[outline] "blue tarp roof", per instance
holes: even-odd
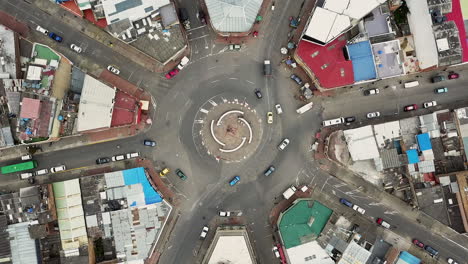
[[[429,134],[427,133],[423,133],[425,134],[421,134],[417,135],[417,140],[419,145],[419,149],[422,151],[432,149],[432,146],[430,141]]]
[[[359,81],[375,79],[377,75],[376,76],[375,63],[373,57],[370,41],[364,41],[353,44],[347,46],[348,53],[353,65],[354,79],[355,82]]]
[[[411,164],[418,163],[419,161],[418,153],[417,150],[413,149],[409,149],[411,150],[407,150],[406,152],[408,159],[409,164]]]
[[[125,185],[129,185],[136,184],[140,183],[142,185],[145,198],[145,204],[152,204],[157,203],[162,201],[162,199],[160,195],[155,191],[149,182],[147,178],[145,173],[144,168],[140,167],[136,168],[135,168],[122,171]]]
[[[421,262],[421,260],[416,257],[405,251],[403,251],[400,255],[400,259],[404,261],[409,264],[420,264]]]

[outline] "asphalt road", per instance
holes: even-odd
[[[62,52],[79,66],[89,70],[99,71],[110,63],[116,65],[122,70],[122,77],[149,90],[156,99],[158,107],[155,123],[148,132],[131,138],[79,147],[67,150],[35,155],[42,169],[64,164],[69,168],[78,168],[93,165],[96,158],[137,151],[156,161],[164,161],[170,169],[181,168],[188,175],[188,180],[182,183],[172,172],[167,178],[185,200],[181,209],[182,213],[170,238],[168,247],[161,257],[161,263],[193,263],[201,247],[207,246],[208,240],[202,243],[199,238],[202,226],[209,223],[213,224],[219,220],[216,215],[220,209],[241,212],[249,231],[260,263],[274,263],[272,229],[268,224],[268,215],[276,199],[290,184],[305,184],[316,185],[318,190],[340,197],[344,197],[366,209],[366,217],[370,224],[378,217],[383,217],[396,227],[393,231],[408,239],[415,237],[436,247],[443,257],[452,256],[460,260],[466,259],[468,251],[460,245],[467,239],[456,235],[445,238],[431,234],[423,227],[391,207],[382,204],[374,197],[368,197],[357,189],[318,169],[318,165],[311,161],[310,148],[312,137],[319,128],[322,119],[353,115],[365,123],[366,112],[381,111],[386,116],[395,118],[422,112],[402,113],[402,107],[407,104],[435,100],[439,102],[440,107],[448,107],[451,103],[466,99],[466,79],[462,73],[462,79],[441,83],[449,88],[449,94],[435,95],[432,90],[439,85],[428,84],[430,74],[422,74],[420,86],[412,89],[383,89],[386,85],[399,83],[391,78],[368,87],[380,87],[380,95],[364,97],[359,87],[341,91],[337,96],[326,99],[315,99],[314,109],[302,115],[297,115],[295,110],[300,104],[292,96],[298,87],[287,77],[292,73],[284,66],[277,66],[281,58],[278,50],[286,43],[286,37],[289,31],[288,16],[297,15],[301,3],[292,0],[277,2],[274,14],[266,14],[259,37],[242,47],[241,51],[229,52],[226,45],[215,43],[213,32],[198,21],[195,14],[198,8],[194,1],[186,1],[192,26],[188,34],[191,47],[191,62],[174,80],[165,80],[163,76],[151,73],[113,52],[110,48],[84,36],[78,30],[61,23],[59,18],[31,8],[28,4],[20,1],[0,0],[0,8],[29,24],[33,28],[37,24],[64,36],[64,44],[58,44],[37,33],[33,33],[32,40],[43,42]],[[244,99],[263,117],[279,102],[283,107],[284,113],[280,116],[275,115],[273,125],[267,126],[259,148],[248,160],[235,164],[219,163],[198,149],[194,140],[194,118],[202,105],[215,96]],[[264,59],[271,59],[274,66],[274,76],[266,78],[262,74],[262,63]],[[16,175],[4,175],[1,187],[4,190],[19,180]],[[292,141],[285,151],[278,152],[276,146],[286,136]],[[261,172],[272,163],[278,169],[271,177],[264,177]],[[141,143],[146,137],[158,141],[158,148],[144,147]],[[72,52],[68,47],[72,42],[85,48],[81,55]],[[241,175],[241,182],[232,188],[226,182],[235,175]],[[252,93],[255,88],[261,88],[265,98],[259,102]],[[2,165],[16,162],[4,161]]]

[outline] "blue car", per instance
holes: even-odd
[[[52,32],[49,32],[48,36],[52,39],[58,42],[62,42],[63,38],[62,40],[62,37],[59,36]]]
[[[230,186],[234,186],[236,184],[240,181],[240,177],[239,176],[235,176],[229,183]]]
[[[341,203],[347,206],[352,208],[353,207],[353,203],[352,203],[349,201],[343,198],[340,198],[340,203]]]

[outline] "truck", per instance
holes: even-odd
[[[313,105],[313,102],[309,102],[311,103],[308,103],[305,105],[297,109],[296,111],[298,114],[302,114],[306,112],[311,109],[312,109]]]
[[[264,60],[264,75],[267,76],[271,76],[272,72],[271,64],[270,60]]]
[[[283,196],[285,199],[289,199],[292,195],[294,195],[297,190],[295,186],[293,186],[289,187],[286,191],[283,192]]]

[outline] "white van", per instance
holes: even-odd
[[[419,85],[419,82],[417,81],[412,81],[410,82],[406,82],[404,85],[405,88],[410,88],[415,87]]]
[[[32,158],[32,156],[30,155],[25,155],[21,157],[21,160],[24,161],[31,160]]]
[[[132,153],[127,153],[126,156],[127,159],[139,157],[139,152],[136,152]]]
[[[21,179],[27,179],[31,177],[33,177],[33,173],[29,172],[25,173],[21,173],[20,176]]]
[[[324,127],[336,125],[343,124],[345,121],[343,117],[341,117],[339,118],[327,120],[324,120],[322,124]]]

